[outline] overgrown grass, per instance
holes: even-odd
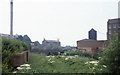
[[[59,56],[54,56],[48,57],[44,55],[38,54],[30,53],[30,59],[29,63],[31,64],[31,68],[32,68],[30,71],[30,72],[35,73],[91,73],[93,72],[89,69],[88,65],[85,64],[85,62],[90,61],[90,59],[85,57],[78,58],[80,57],[72,58],[68,58],[67,56],[63,57],[62,57],[58,55]]]

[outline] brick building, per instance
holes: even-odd
[[[45,49],[57,49],[61,48],[61,42],[58,40],[45,40],[45,38],[42,42],[42,48]]]
[[[92,28],[88,33],[90,34],[88,34],[89,38],[90,39],[85,39],[77,41],[77,49],[81,51],[86,52],[93,54],[97,52],[101,52],[103,50],[104,46],[104,41],[106,40],[97,40],[97,31]]]
[[[120,18],[115,18],[117,19],[109,19],[107,23],[107,40],[110,40],[111,35],[115,33],[120,33]]]
[[[97,52],[101,52],[103,50],[104,46],[104,41],[102,40],[96,41],[98,40],[85,39],[77,41],[77,46],[78,50],[85,52],[89,52],[89,53],[93,54]]]

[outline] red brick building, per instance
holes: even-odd
[[[115,18],[117,19],[109,19],[107,23],[107,40],[110,40],[111,35],[115,33],[120,33],[120,18]]]
[[[103,50],[104,46],[104,40],[94,40],[88,39],[85,39],[77,41],[77,49],[84,52],[88,52],[92,54],[96,53],[97,52],[101,52]]]

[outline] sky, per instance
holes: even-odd
[[[28,35],[31,39],[33,41],[39,41],[41,44],[44,38],[47,40],[55,40],[59,39],[61,43],[62,46],[76,46],[76,41],[84,39],[88,39],[88,31],[93,28],[97,31],[97,40],[106,40],[107,36],[106,37],[107,29],[107,23],[108,19],[113,19],[118,17],[118,1],[120,0],[13,0],[13,34],[16,35],[16,34],[21,35]],[[10,0],[0,0],[0,33],[9,34],[10,34]]]

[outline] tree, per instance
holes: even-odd
[[[17,40],[23,41],[30,44],[32,42],[30,38],[29,39],[28,35],[23,35],[25,36],[19,35],[17,39],[16,37]]]
[[[29,43],[31,43],[31,39],[27,36],[29,35],[24,35],[23,37],[23,41]]]
[[[108,46],[104,49],[103,56],[103,58],[101,60],[102,63],[106,65],[109,72],[114,73],[120,73],[120,39],[118,39],[118,35],[116,34],[115,34],[111,36],[111,39]]]
[[[35,41],[34,44],[36,46],[40,46],[42,45],[38,42],[40,41]]]

